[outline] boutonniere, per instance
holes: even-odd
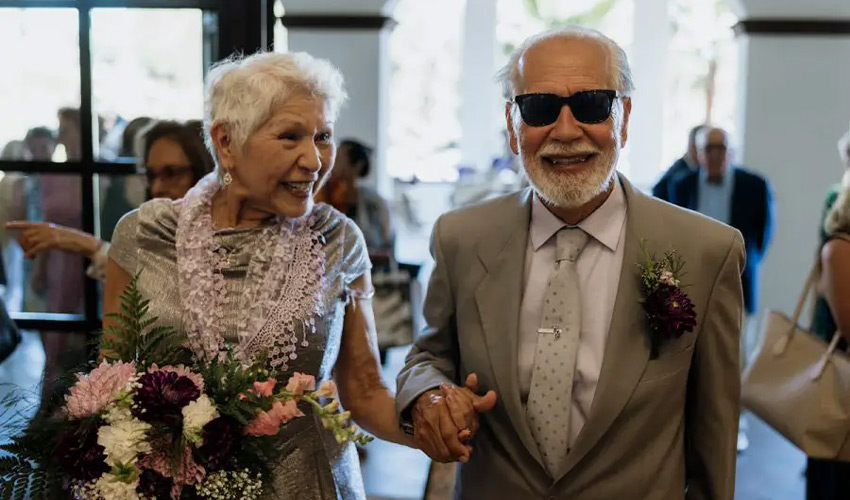
[[[675,250],[667,251],[662,258],[658,258],[648,250],[646,240],[642,240],[641,245],[645,261],[637,264],[641,274],[642,298],[641,303],[646,314],[650,329],[651,359],[657,358],[661,344],[666,341],[678,338],[687,332],[691,332],[696,325],[696,314],[693,303],[683,289],[680,281],[684,276],[683,270],[684,262]]]

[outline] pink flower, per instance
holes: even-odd
[[[267,381],[263,382],[254,382],[254,391],[258,396],[265,397],[269,397],[273,395],[273,391],[276,384],[276,380],[270,377]]]
[[[294,400],[289,400],[284,403],[276,402],[273,406],[271,412],[274,417],[280,420],[281,424],[285,424],[294,418],[304,416],[303,412],[298,409],[297,404]]]
[[[272,436],[276,435],[279,429],[279,423],[273,418],[269,412],[262,411],[245,427],[244,431],[246,435],[253,436]]]
[[[146,469],[150,469],[162,476],[174,480],[170,495],[174,499],[179,498],[184,486],[201,483],[207,474],[205,468],[195,462],[190,447],[185,447],[182,454],[174,461],[170,455],[171,442],[169,438],[163,438],[152,443],[153,452],[142,456],[139,461],[139,467]]]
[[[295,372],[290,379],[286,387],[287,391],[296,396],[301,396],[306,391],[311,391],[315,390],[315,378],[311,375],[306,375],[299,372]]]
[[[170,365],[159,368],[156,364],[152,364],[147,373],[152,373],[156,371],[170,371],[174,372],[179,376],[184,376],[188,378],[197,386],[202,394],[204,391],[204,384],[203,377],[199,374],[193,372],[183,365],[172,366]]]
[[[105,361],[88,374],[77,374],[77,383],[70,389],[70,393],[67,397],[66,406],[67,415],[71,418],[84,418],[99,413],[118,396],[121,391],[127,388],[128,384],[136,374],[136,365],[132,362],[127,363],[121,362],[109,363]]]
[[[319,389],[316,393],[317,396],[322,397],[336,397],[337,393],[337,386],[333,380],[329,380],[322,382]]]
[[[262,411],[246,426],[244,430],[245,434],[252,436],[273,436],[278,433],[281,425],[286,423],[296,417],[300,417],[305,415],[298,409],[294,400],[288,400],[286,403],[276,402],[268,412]]]

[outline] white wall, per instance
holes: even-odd
[[[847,129],[850,112],[850,37],[785,37],[755,36],[742,39],[742,64],[743,106],[739,126],[744,164],[765,174],[773,184],[776,201],[776,226],[773,242],[763,269],[761,306],[791,311],[815,255],[819,221],[826,190],[840,179],[842,168],[837,152],[836,141]]]

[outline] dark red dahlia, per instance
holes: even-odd
[[[660,340],[668,340],[677,338],[687,332],[691,332],[696,325],[696,314],[693,304],[687,295],[678,287],[662,284],[657,287],[646,299],[643,306],[648,318],[650,327]]]
[[[142,469],[139,480],[139,485],[136,491],[147,498],[164,499],[171,499],[171,491],[173,484],[172,479],[166,478],[152,470],[148,469]]]
[[[103,447],[97,444],[97,428],[93,426],[87,426],[80,421],[72,423],[57,445],[57,456],[62,468],[71,478],[86,481],[94,480],[111,469],[105,462],[106,458]]]
[[[178,427],[182,425],[182,408],[200,396],[200,390],[193,381],[172,371],[155,371],[144,375],[138,380],[141,386],[137,391],[135,399],[137,405],[133,410],[134,415],[142,421],[151,422],[161,422],[171,427]]]
[[[228,466],[230,461],[239,445],[241,434],[241,425],[235,420],[225,415],[208,422],[203,429],[203,445],[197,449],[200,462],[208,472],[219,470]]]

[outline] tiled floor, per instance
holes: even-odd
[[[749,428],[747,434],[750,440],[750,448],[739,456],[737,467],[736,500],[803,500],[805,496],[805,481],[804,476],[805,456],[778,434],[755,417],[748,418]]]
[[[738,458],[738,467],[736,500],[804,500],[804,456],[773,431],[755,418],[750,418],[748,435],[751,442],[750,448]],[[417,500],[422,498],[426,483],[429,461],[421,452],[392,444],[375,441],[367,446],[367,457],[363,464],[364,481],[371,500]],[[24,341],[10,359],[0,365],[0,398],[9,390],[7,384],[28,387],[39,378],[44,361],[44,357],[37,334],[26,332]],[[393,378],[402,364],[405,350],[391,350],[385,374],[387,381],[394,387]]]

